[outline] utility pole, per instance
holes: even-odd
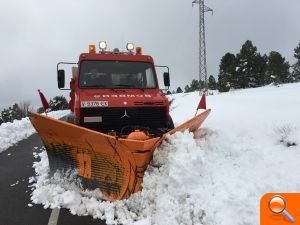
[[[213,12],[213,10],[205,5],[204,2],[204,0],[195,0],[192,2],[192,6],[195,4],[199,4],[199,82],[204,81],[205,85],[204,89],[207,91],[207,70],[206,51],[205,32],[205,12]],[[200,92],[201,94],[201,89]]]

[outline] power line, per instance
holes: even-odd
[[[204,0],[195,0],[192,2],[192,6],[195,4],[199,4],[199,82],[204,80],[205,87],[204,88],[206,91],[207,89],[207,69],[206,50],[205,31],[205,12],[213,12],[213,10],[204,4]]]

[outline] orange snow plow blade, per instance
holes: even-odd
[[[107,200],[118,200],[128,198],[131,194],[141,190],[141,186],[144,173],[153,156],[154,151],[168,135],[171,135],[178,131],[183,131],[187,129],[192,132],[198,129],[210,113],[210,109],[197,116],[160,137],[149,138],[148,140],[135,140],[115,137],[55,119],[31,112],[29,112],[29,118],[43,141],[48,154],[50,170],[55,171],[58,169],[77,169],[80,177],[82,178],[84,186],[92,189],[99,188]]]

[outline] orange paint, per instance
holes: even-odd
[[[92,184],[94,188],[98,187],[108,200],[117,200],[127,198],[133,193],[141,190],[141,186],[144,173],[153,156],[153,152],[167,136],[179,131],[183,131],[187,129],[192,132],[198,129],[209,114],[211,110],[207,110],[197,116],[167,133],[163,137],[147,138],[147,140],[136,140],[120,138],[84,128],[73,124],[58,120],[35,113],[29,111],[29,117],[33,125],[39,134],[45,145],[49,159],[50,169],[56,166],[55,161],[59,162],[58,166],[67,165],[78,170],[80,176],[84,178],[88,183]]]
[[[136,131],[130,133],[127,138],[127,139],[134,140],[147,140],[151,138],[145,133],[145,132],[137,130],[134,130]]]
[[[79,167],[79,173],[78,171],[79,176],[81,176],[88,179],[91,179],[91,158],[89,154],[87,153],[78,153],[77,155],[77,159]]]

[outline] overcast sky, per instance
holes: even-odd
[[[67,92],[62,92],[57,89],[56,76],[56,63],[60,61],[77,62],[79,54],[87,51],[88,44],[97,44],[101,40],[106,40],[110,48],[118,47],[122,49],[127,42],[133,42],[137,45],[143,47],[143,53],[153,56],[156,64],[168,65],[171,69],[171,89],[175,89],[179,85],[183,87],[194,78],[198,78],[198,7],[191,4],[192,0],[53,0],[49,1],[33,0],[13,0],[7,1],[1,0],[0,11],[0,63],[0,109],[14,103],[29,100],[34,104],[40,104],[36,89],[41,88],[47,98],[64,93],[67,97]],[[300,40],[300,0],[206,0],[206,4],[214,10],[214,14],[206,13],[206,24],[208,73],[217,76],[220,58],[227,52],[237,53],[244,42],[248,39],[252,40],[261,53],[267,53],[273,50],[278,51],[292,63],[294,62],[293,55],[293,50]]]

